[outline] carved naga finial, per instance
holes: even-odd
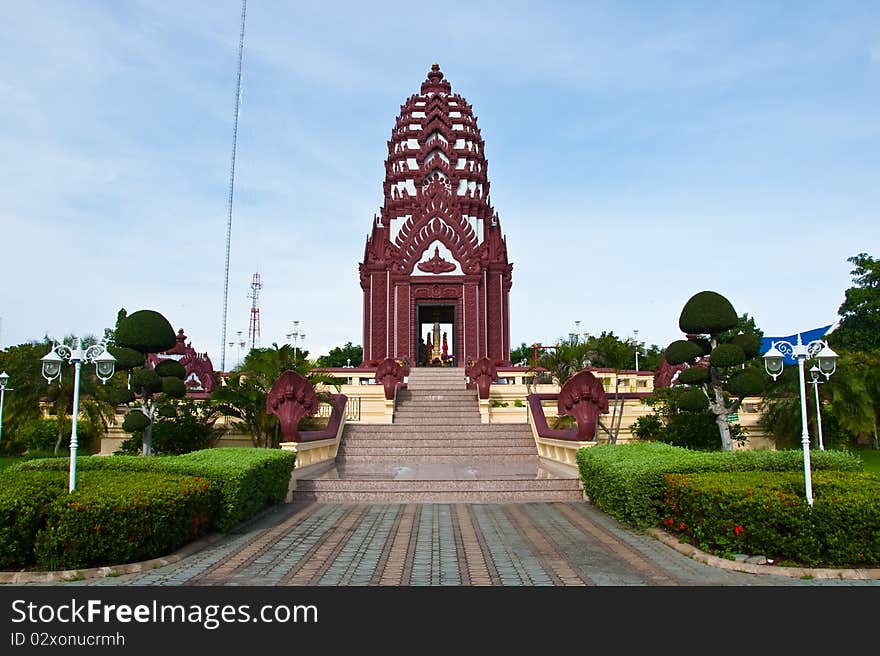
[[[466,367],[465,373],[469,378],[472,383],[476,383],[480,399],[489,399],[490,384],[498,380],[497,370],[493,362],[487,357],[483,357],[475,363]]]
[[[557,402],[558,414],[573,416],[577,422],[577,437],[581,439],[595,440],[598,415],[607,413],[609,409],[607,397],[602,383],[589,371],[583,370],[567,381],[560,391]]]
[[[383,386],[386,400],[390,400],[394,399],[395,391],[398,385],[403,383],[404,377],[409,374],[409,369],[408,365],[403,365],[391,358],[386,358],[377,365],[375,376],[376,381]]]
[[[312,384],[300,374],[292,370],[287,370],[274,382],[267,398],[267,413],[277,415],[285,442],[299,442],[298,425],[303,416],[313,414],[318,411],[319,402]]]

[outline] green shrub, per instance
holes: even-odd
[[[727,388],[731,394],[738,397],[755,396],[760,394],[764,388],[766,378],[762,371],[755,368],[746,368],[735,372],[730,376]]]
[[[173,347],[176,343],[176,336],[171,325],[163,315],[153,310],[139,310],[123,318],[118,322],[115,333],[116,346],[134,349],[142,353],[160,353]]]
[[[174,398],[183,398],[186,393],[186,386],[183,380],[172,376],[162,377],[162,391],[166,396]]]
[[[724,296],[713,291],[702,291],[691,297],[684,306],[679,319],[679,327],[685,334],[716,334],[731,329],[737,324],[738,318],[733,306]]]
[[[45,570],[76,568],[127,563],[166,555],[212,529],[218,510],[218,499],[216,490],[207,479],[173,474],[143,472],[133,476],[126,472],[87,471],[78,476],[76,491],[58,496],[49,506],[45,525],[35,538],[34,555],[37,566]],[[44,472],[28,472],[28,476]]]
[[[183,380],[186,376],[186,370],[184,366],[175,360],[168,359],[160,361],[155,367],[155,371],[161,378],[171,377]]]
[[[711,366],[721,368],[740,366],[745,363],[746,358],[745,353],[741,347],[735,344],[720,344],[710,353],[710,362]]]
[[[708,399],[702,389],[694,387],[686,390],[682,392],[678,399],[678,404],[681,409],[690,412],[699,412],[707,409],[709,405]]]
[[[109,346],[107,349],[116,359],[115,367],[117,371],[127,371],[138,367],[142,367],[145,363],[145,354],[134,349],[116,346]]]
[[[689,340],[676,340],[669,344],[664,355],[669,364],[674,365],[690,362],[703,355],[703,350],[699,344]]]
[[[668,474],[663,523],[667,528],[687,536],[689,540],[705,551],[727,557],[735,553],[759,554],[784,562],[828,567],[873,566],[880,564],[880,476],[862,473],[819,471],[813,475],[814,506],[810,507],[805,500],[803,474],[799,472],[738,472],[736,473]]]
[[[152,428],[152,442],[153,450],[156,455],[178,455],[211,447],[217,440],[219,432],[214,425],[219,415],[213,406],[203,403],[197,403],[188,399],[167,400],[158,406]],[[117,453],[135,455],[142,452],[143,434],[137,433],[123,443]]]
[[[38,451],[48,451],[53,450],[58,434],[58,420],[55,418],[36,418],[28,421],[19,429],[19,437],[26,445],[29,452]]]
[[[138,409],[130,410],[124,415],[122,425],[122,430],[126,432],[133,433],[143,431],[150,423],[150,419]]]
[[[756,357],[760,354],[761,343],[762,344],[761,336],[757,334],[746,334],[744,333],[733,336],[729,341],[729,343],[739,346],[744,352],[748,360]]]
[[[295,452],[270,449],[226,447],[200,450],[177,456],[128,456],[124,455],[83,457],[76,460],[79,471],[100,470],[131,472],[151,471],[200,476],[209,479],[213,488],[219,491],[221,502],[217,525],[218,530],[227,531],[266,508],[285,499],[295,461]],[[58,458],[17,463],[5,471],[67,469],[69,458]]]
[[[145,368],[140,368],[133,371],[131,378],[131,388],[140,392],[155,393],[162,391],[162,379],[154,370]]]
[[[8,474],[10,467],[0,477],[0,569],[19,569],[33,563],[34,544],[36,535],[46,524],[49,506],[57,497],[67,492],[67,477],[65,472],[57,471],[40,471],[30,472],[26,475],[12,476]]]
[[[585,494],[598,508],[633,527],[643,528],[659,525],[663,511],[666,485],[664,476],[669,473],[690,473],[720,471],[803,471],[803,455],[801,450],[770,451],[750,450],[709,452],[695,451],[656,442],[639,443],[586,447],[578,450],[577,459]],[[812,470],[861,471],[861,459],[847,451],[817,451],[811,453]]]
[[[681,371],[677,380],[678,383],[688,385],[696,385],[706,383],[708,383],[710,379],[710,370],[706,367],[691,367]]]

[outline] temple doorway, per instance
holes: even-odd
[[[417,310],[416,334],[417,350],[417,366],[456,366],[458,358],[455,351],[456,337],[456,306],[451,304],[445,305],[439,304],[423,305],[419,304]],[[423,354],[419,337],[424,341],[425,346]]]

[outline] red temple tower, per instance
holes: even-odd
[[[459,366],[482,357],[509,365],[509,295],[512,267],[508,261],[506,242],[499,219],[490,202],[484,143],[470,104],[456,93],[435,63],[420,89],[402,105],[388,144],[389,154],[385,162],[384,203],[379,216],[375,216],[359,269],[364,298],[363,348],[365,366],[389,356],[417,364],[430,363],[441,340],[437,327],[441,326],[453,363]],[[418,344],[420,336],[427,342],[424,359]]]

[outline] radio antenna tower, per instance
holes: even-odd
[[[240,112],[243,55],[246,9],[246,0],[242,0],[242,6],[240,28],[236,90],[234,109],[234,117],[231,160],[228,193],[228,211],[225,254],[225,266],[221,348],[221,372],[225,371],[227,321],[229,270],[234,182],[238,121]]]
[[[261,277],[259,273],[254,273],[251,285],[251,293],[249,297],[252,301],[249,330],[248,336],[251,342],[251,349],[257,348],[260,335],[260,320],[259,297],[259,291],[262,287]]]

